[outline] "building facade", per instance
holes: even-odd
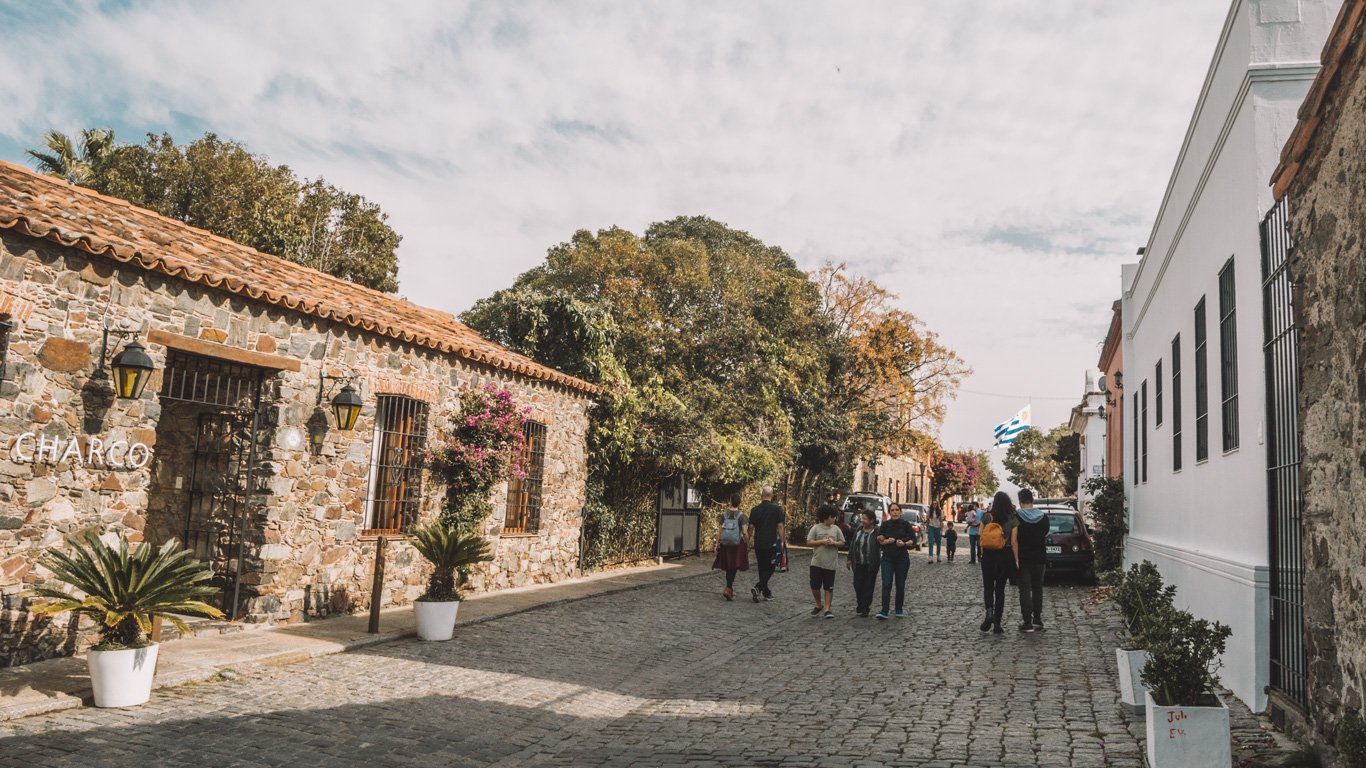
[[[1274,719],[1301,726],[1301,735],[1324,746],[1334,746],[1346,716],[1366,710],[1366,545],[1359,533],[1359,500],[1366,499],[1366,306],[1366,259],[1361,238],[1366,226],[1366,3],[1345,3],[1323,49],[1322,65],[1272,179],[1277,202],[1263,225],[1271,415],[1275,428],[1269,432],[1273,528],[1273,631],[1272,708]]]
[[[1221,671],[1222,682],[1255,711],[1266,708],[1270,653],[1265,416],[1265,371],[1263,365],[1259,223],[1272,200],[1267,182],[1318,66],[1318,54],[1341,3],[1337,0],[1238,0],[1231,5],[1190,124],[1140,263],[1126,271],[1121,311],[1124,330],[1125,486],[1132,516],[1125,561],[1152,560],[1178,589],[1177,602],[1203,618],[1221,621],[1233,629]]]
[[[1121,301],[1117,300],[1113,303],[1111,321],[1103,344],[1098,366],[1101,373],[1098,386],[1104,396],[1104,448],[1101,456],[1104,476],[1111,478],[1121,478],[1123,474],[1124,440],[1124,400],[1122,388],[1123,378],[1123,335]]]
[[[1081,402],[1072,409],[1069,420],[1069,429],[1078,436],[1079,462],[1077,485],[1072,491],[1077,497],[1077,510],[1085,512],[1091,496],[1086,489],[1087,483],[1092,477],[1106,477],[1105,456],[1107,445],[1105,393],[1101,390],[1097,373],[1093,371],[1086,371],[1084,391]]]
[[[424,564],[401,537],[404,528],[437,515],[444,491],[422,467],[423,451],[446,432],[463,388],[495,384],[529,409],[527,475],[498,490],[486,529],[496,560],[477,569],[471,585],[480,590],[560,579],[576,573],[586,470],[585,437],[593,387],[486,342],[450,315],[357,286],[20,167],[0,162],[0,610],[0,666],[73,651],[80,644],[71,628],[29,616],[20,593],[49,576],[39,558],[83,531],[157,544],[178,538],[211,568],[219,606],[234,618],[253,623],[290,622],[369,606],[376,544],[381,535],[393,537],[382,587],[383,605],[409,603],[423,590]],[[110,357],[134,341],[143,344],[155,367],[140,398],[116,398],[109,379]],[[361,396],[362,413],[352,429],[341,429],[329,411],[330,402],[348,385]]]
[[[882,493],[898,503],[931,504],[931,484],[933,476],[930,456],[925,452],[918,452],[900,456],[880,456],[875,460],[860,459],[856,464],[854,474],[854,486],[857,491]]]

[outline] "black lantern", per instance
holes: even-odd
[[[363,402],[360,396],[351,385],[347,383],[331,401],[332,408],[335,416],[338,429],[343,430],[349,430],[353,429],[361,410]]]
[[[154,368],[154,363],[141,344],[135,340],[130,342],[113,358],[111,365],[116,393],[119,398],[130,399],[140,398]]]

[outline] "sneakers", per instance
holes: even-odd
[[[984,619],[979,628],[981,632],[986,633],[992,628],[993,620],[990,616]]]
[[[831,612],[830,611],[826,611],[823,616],[827,619],[834,619],[835,615]]]
[[[870,611],[857,611],[856,614],[859,618],[866,618],[870,615]]]
[[[1041,621],[1042,620],[1034,620],[1032,624],[1034,632],[1044,632],[1045,628]]]
[[[763,595],[764,602],[765,601],[770,601],[774,600],[774,596],[770,593]]]
[[[821,606],[816,606],[812,608],[810,615],[814,617],[819,615],[823,610]]]
[[[998,635],[1003,634],[1004,631],[999,621],[993,620],[992,623],[992,633]]]
[[[876,619],[881,620],[887,620],[889,617],[887,613],[883,612],[879,612],[876,616]]]
[[[758,603],[761,597],[760,592],[757,586],[752,587],[750,591],[752,599],[754,603]]]
[[[897,609],[895,612],[895,616],[898,618],[904,618],[906,614],[905,613],[904,609]]]
[[[1019,631],[1022,633],[1031,633],[1035,631],[1033,625],[1028,622],[1023,622],[1019,627]]]

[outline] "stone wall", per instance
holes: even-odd
[[[1304,506],[1305,589],[1309,675],[1310,717],[1320,732],[1331,738],[1343,715],[1366,708],[1366,568],[1366,540],[1360,533],[1366,526],[1366,366],[1366,253],[1366,80],[1361,73],[1366,48],[1359,40],[1340,73],[1340,79],[1306,162],[1289,191],[1293,253],[1292,267],[1300,322],[1300,420]]]
[[[853,491],[865,491],[865,476],[869,484],[866,490],[881,493],[890,497],[896,502],[929,504],[932,474],[928,458],[923,455],[881,456],[874,461],[859,460],[854,469]]]
[[[537,534],[500,537],[506,489],[498,491],[484,531],[491,539],[496,560],[477,569],[470,586],[484,590],[564,579],[577,573],[580,522],[585,496],[588,398],[564,388],[284,310],[5,230],[0,232],[0,294],[22,296],[33,308],[15,328],[0,388],[0,666],[70,651],[77,645],[68,628],[32,622],[18,594],[48,575],[36,562],[43,552],[82,530],[158,541],[178,531],[187,458],[182,455],[196,407],[159,398],[169,349],[161,343],[148,343],[150,331],[207,342],[214,351],[249,350],[280,359],[283,370],[268,370],[262,391],[255,470],[242,569],[243,619],[252,622],[295,622],[314,616],[369,607],[375,539],[363,533],[377,394],[399,394],[427,401],[431,432],[440,433],[458,407],[458,390],[492,381],[506,387],[548,427],[541,527]],[[83,453],[92,440],[141,442],[153,448],[153,459],[143,467],[111,469],[73,460],[30,464],[10,460],[16,436],[32,430],[48,439],[77,440]],[[100,366],[101,324],[106,316],[137,331],[158,369],[139,400],[116,400]],[[316,455],[310,446],[309,427],[330,395],[321,376],[344,376],[359,383],[365,406],[353,432],[327,428]],[[425,565],[401,539],[390,546],[383,596],[386,605],[407,603],[423,592]],[[421,517],[435,516],[444,490],[424,477]],[[173,455],[155,450],[163,440]]]

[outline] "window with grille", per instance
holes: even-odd
[[[8,315],[0,315],[0,378],[4,378],[10,335],[13,329],[12,318]]]
[[[370,473],[370,490],[367,500],[364,528],[366,533],[401,533],[417,521],[421,499],[422,463],[428,424],[428,408],[426,403],[412,398],[393,395],[380,395],[377,399],[375,430]]]
[[[1154,400],[1154,406],[1155,410],[1154,423],[1155,428],[1161,428],[1163,421],[1163,364],[1160,359],[1155,366],[1154,389],[1155,387]]]
[[[1139,426],[1140,410],[1140,405],[1139,392],[1135,391],[1132,397],[1133,403],[1133,415],[1132,419],[1133,431],[1133,480],[1135,485],[1139,483],[1140,479],[1140,431]]]
[[[1226,453],[1239,447],[1238,411],[1237,342],[1235,315],[1236,298],[1233,261],[1231,257],[1219,274],[1220,345],[1222,448]]]
[[[1171,343],[1171,370],[1172,412],[1171,417],[1173,440],[1173,471],[1180,471],[1182,467],[1182,409],[1180,335],[1176,334]]]
[[[1146,483],[1148,478],[1148,383],[1145,379],[1141,384],[1140,390],[1141,396],[1141,470],[1140,468],[1142,482]]]
[[[521,463],[525,477],[514,477],[509,483],[507,509],[502,533],[535,533],[539,529],[542,500],[546,439],[546,425],[527,420],[523,428],[525,440]]]
[[[1205,300],[1203,296],[1195,308],[1195,398],[1196,424],[1196,462],[1208,460],[1208,388],[1206,338],[1206,311]]]

